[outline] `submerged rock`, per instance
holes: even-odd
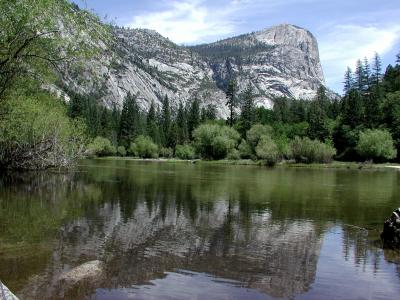
[[[396,246],[400,246],[400,208],[397,208],[394,212],[393,210],[391,217],[384,222],[384,226],[383,231],[381,234],[381,237],[383,241],[386,245]]]
[[[99,280],[103,277],[104,271],[104,266],[102,262],[98,260],[93,260],[76,267],[65,273],[60,276],[60,281],[67,283],[69,285],[74,285],[81,282],[85,281],[95,281]]]

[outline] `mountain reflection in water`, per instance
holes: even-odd
[[[53,173],[8,174],[0,180],[0,278],[23,299],[53,299],[57,298],[78,299],[88,297],[99,299],[207,299],[336,298],[389,298],[400,293],[399,256],[395,251],[383,251],[377,241],[381,222],[398,203],[400,176],[396,171],[368,171],[269,169],[252,167],[146,163],[104,160],[100,161],[85,161],[78,171],[65,174]],[[68,289],[57,282],[60,274],[82,263],[97,259],[105,262],[105,275],[100,282],[86,283],[78,288]]]

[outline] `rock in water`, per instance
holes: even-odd
[[[74,285],[81,282],[88,281],[92,282],[99,280],[103,277],[104,271],[104,266],[102,262],[98,260],[94,260],[85,263],[79,266],[74,268],[60,276],[60,280],[68,285]]]
[[[385,244],[388,245],[396,246],[400,246],[400,208],[397,208],[394,212],[393,210],[391,217],[384,222],[384,226],[383,231],[381,234],[381,237]]]

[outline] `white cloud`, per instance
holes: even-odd
[[[372,58],[375,52],[379,53],[382,56],[393,48],[400,39],[400,25],[383,26],[371,25],[367,26],[363,26],[351,24],[346,25],[338,25],[334,26],[329,30],[321,35],[320,43],[320,55],[325,74],[327,84],[337,89],[341,83],[345,69],[349,66],[354,69],[356,61],[365,57]]]
[[[148,12],[134,17],[132,22],[128,24],[129,27],[154,29],[164,36],[179,44],[184,43],[197,43],[207,41],[211,39],[230,34],[234,32],[234,22],[228,18],[237,5],[233,4],[230,8],[224,10],[210,11],[201,1],[195,0],[186,0],[181,2],[173,1],[169,2],[169,6],[166,10],[155,12]]]

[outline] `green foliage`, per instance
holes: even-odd
[[[202,157],[208,159],[221,159],[225,158],[230,151],[237,146],[240,137],[239,133],[235,130],[229,127],[212,124],[205,124],[199,126],[193,133],[194,141],[194,145],[197,153]]]
[[[237,105],[236,93],[237,91],[237,84],[235,80],[230,80],[226,91],[226,98],[227,100],[226,105],[227,105],[229,109],[230,115],[228,120],[230,127],[232,127],[234,123],[235,113],[235,109]]]
[[[175,154],[177,158],[187,160],[194,159],[195,157],[195,152],[193,147],[187,144],[183,145],[177,145],[176,148]]]
[[[119,131],[119,142],[121,145],[128,146],[130,142],[134,140],[138,135],[142,133],[141,122],[140,117],[141,119],[139,107],[136,101],[137,96],[132,94],[128,93],[124,100],[123,106],[121,114],[120,124]]]
[[[276,144],[272,139],[271,137],[267,136],[261,136],[261,137],[255,149],[256,154],[257,158],[258,158],[265,161],[268,165],[273,165],[278,161],[279,157],[279,150]]]
[[[251,127],[255,121],[255,105],[254,100],[253,89],[251,84],[249,84],[244,92],[242,104],[242,107],[240,119],[240,131],[243,137],[246,133]]]
[[[232,160],[239,160],[241,158],[239,150],[235,149],[231,149],[231,150],[227,155],[227,159]]]
[[[127,152],[124,146],[118,146],[117,151],[118,155],[122,157],[125,157],[127,154]]]
[[[256,124],[246,133],[246,138],[247,142],[253,150],[254,151],[262,136],[273,136],[273,130],[271,126],[266,125]]]
[[[72,120],[67,117],[64,105],[57,99],[45,92],[39,92],[35,94],[27,93],[23,90],[18,90],[9,93],[2,103],[0,103],[0,168],[10,168],[33,169],[53,167],[67,167],[75,162],[81,155],[83,151],[83,146],[86,142],[85,135],[85,126],[81,120]]]
[[[134,143],[131,143],[129,152],[141,158],[157,158],[158,156],[158,146],[154,143],[150,137],[141,135],[137,137],[134,141]]]
[[[101,137],[96,137],[87,147],[87,151],[88,155],[93,156],[106,156],[115,155],[117,151],[116,152],[116,148],[112,145],[111,141],[105,138]]]
[[[373,130],[368,129],[360,133],[359,140],[356,149],[358,153],[362,158],[367,159],[372,159],[380,161],[385,160],[389,160],[395,158],[397,153],[396,149],[394,148],[394,144],[391,134],[386,130],[381,130],[377,129]]]
[[[327,163],[331,162],[333,157],[336,153],[336,150],[330,145],[316,140],[312,140],[307,137],[302,138],[296,137],[291,143],[291,153],[293,158],[296,162],[309,163]]]
[[[252,149],[248,143],[243,138],[238,147],[238,151],[239,151],[240,158],[245,159],[252,159],[254,156]]]
[[[200,107],[199,100],[196,98],[191,102],[188,114],[187,124],[188,126],[189,137],[192,138],[192,134],[194,130],[194,129],[198,127],[200,123]]]
[[[31,77],[40,78],[47,82],[54,79],[54,68],[64,61],[75,61],[80,58],[88,58],[100,51],[99,41],[108,43],[110,38],[108,28],[100,23],[97,17],[87,11],[78,9],[66,0],[20,0],[18,1],[0,1],[0,100],[4,98],[5,92],[11,89],[15,82],[24,77]],[[90,22],[92,30],[85,30]]]
[[[173,149],[171,148],[166,148],[164,147],[160,149],[160,156],[164,158],[172,158],[173,156]]]

